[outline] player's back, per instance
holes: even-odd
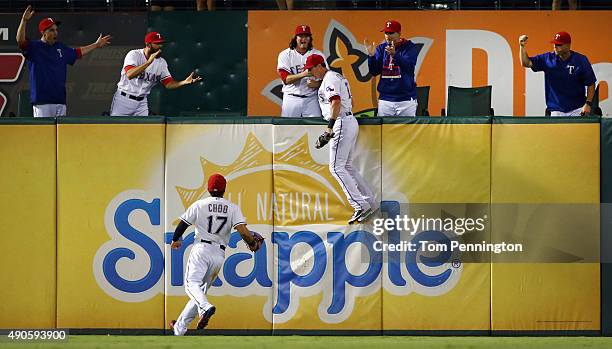
[[[320,105],[324,118],[328,121],[331,114],[331,97],[335,96],[339,96],[341,101],[341,111],[337,118],[342,118],[348,113],[352,113],[352,96],[348,81],[345,77],[338,73],[330,70],[325,75],[318,91],[319,93],[319,99]]]
[[[239,207],[233,203],[223,198],[217,197],[208,197],[197,201],[189,207],[187,211],[181,216],[181,220],[191,225],[195,225],[196,234],[195,239],[196,242],[202,239],[214,242],[223,245],[227,245],[233,228],[237,225],[245,223],[245,220]]]

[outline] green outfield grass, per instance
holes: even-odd
[[[170,336],[80,336],[71,336],[67,342],[47,343],[22,343],[10,344],[5,341],[0,342],[0,348],[106,348],[134,348],[138,349],[151,348],[169,349],[180,348],[209,348],[213,349],[234,348],[297,349],[314,349],[319,348],[332,349],[380,348],[384,349],[403,348],[416,348],[420,349],[435,348],[451,349],[456,348],[493,348],[497,349],[536,348],[572,349],[581,348],[612,348],[612,338],[606,337],[432,337],[390,336],[378,337],[366,336],[362,337],[356,336],[348,337],[330,336],[188,336],[179,338]]]

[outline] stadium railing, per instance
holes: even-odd
[[[553,0],[410,0],[406,1],[388,0],[294,0],[295,10],[328,10],[332,9],[345,10],[551,10]],[[147,11],[156,5],[171,6],[176,10],[196,10],[196,0],[179,0],[167,1],[145,0],[59,0],[39,1],[17,0],[5,0],[0,3],[0,13],[22,12],[27,5],[31,5],[40,11],[53,12],[66,12],[70,11],[87,12],[132,12]],[[215,0],[215,10],[273,10],[278,9],[277,0]],[[612,2],[596,0],[578,0],[578,10],[612,10]],[[563,3],[563,9],[567,9],[567,2]]]

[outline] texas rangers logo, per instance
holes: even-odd
[[[330,69],[343,75],[349,82],[355,95],[352,97],[357,101],[368,101],[377,99],[376,93],[370,88],[359,88],[358,85],[369,84],[373,78],[368,69],[368,55],[366,47],[352,33],[350,29],[338,21],[331,19],[324,35],[323,42],[323,52]],[[277,105],[282,105],[282,80],[276,79],[267,84],[260,93],[266,97]],[[410,40],[416,44],[418,52],[418,57],[415,69],[415,76],[417,75],[424,59],[429,49],[433,43],[433,39],[422,37],[411,37]],[[358,114],[369,114],[373,113],[373,108],[367,108],[354,113],[358,116]],[[390,25],[389,21],[386,25]]]
[[[568,71],[570,75],[572,75],[575,68],[575,66],[573,65],[567,65]]]

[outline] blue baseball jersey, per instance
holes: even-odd
[[[30,87],[31,91],[30,102],[35,105],[44,104],[66,104],[66,90],[67,64],[73,65],[80,56],[80,50],[69,47],[60,42],[50,45],[40,40],[26,42],[21,48],[28,62]]]
[[[395,46],[396,53],[392,58],[385,50],[388,44],[385,42],[379,45],[376,49],[375,55],[368,58],[368,65],[370,73],[374,76],[381,75],[377,89],[380,94],[379,99],[394,102],[406,101],[412,99],[416,99],[416,85],[414,73],[420,47],[409,40],[403,40]]]
[[[597,81],[591,65],[587,57],[577,52],[571,51],[570,57],[565,61],[561,60],[554,52],[549,52],[530,58],[532,65],[531,69],[535,72],[542,71],[545,73],[545,95],[547,108],[551,111],[555,111],[568,112],[580,108],[585,104],[586,98],[585,87],[592,85]]]

